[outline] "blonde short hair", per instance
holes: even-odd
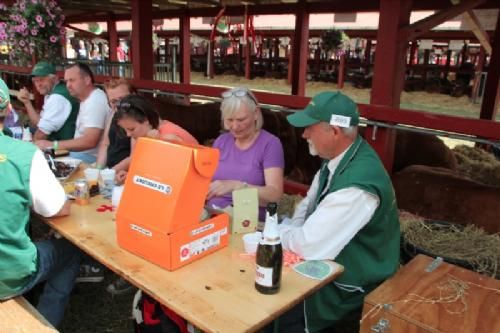
[[[259,108],[258,102],[255,96],[249,89],[242,87],[236,87],[222,93],[223,100],[222,100],[220,109],[221,111],[221,121],[224,128],[224,119],[230,116],[236,112],[240,110],[242,104],[245,104],[250,112],[257,112],[256,130],[260,130],[263,125],[263,117],[261,112],[258,112]]]

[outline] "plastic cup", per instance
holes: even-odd
[[[118,208],[121,198],[123,191],[124,187],[123,185],[121,186],[117,186],[113,187],[111,199],[112,205],[115,210]]]
[[[115,177],[115,173],[116,173],[114,169],[107,169],[109,168],[101,170],[100,169],[100,174],[103,181],[110,180],[114,181]]]
[[[113,169],[104,169],[100,171],[101,181],[102,179],[102,184],[100,184],[100,191],[102,195],[106,198],[111,198],[113,189],[115,184],[115,170]]]
[[[262,233],[260,232],[255,232],[253,233],[249,233],[244,235],[243,237],[244,249],[246,253],[251,254],[256,253],[257,248],[260,240],[262,237]]]
[[[88,168],[84,170],[84,175],[90,189],[92,186],[96,186],[98,184],[99,172],[101,170],[94,168]]]

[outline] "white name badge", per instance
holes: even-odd
[[[332,115],[330,121],[330,125],[333,125],[341,127],[350,127],[351,119],[351,117],[344,116],[338,115]]]
[[[171,194],[172,190],[172,188],[170,185],[161,183],[147,178],[136,175],[134,175],[133,180],[134,184],[148,188],[165,194],[167,195]]]

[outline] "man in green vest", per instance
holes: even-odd
[[[297,207],[292,218],[280,225],[280,234],[283,248],[296,253],[307,260],[332,260],[344,266],[345,270],[336,280],[309,297],[301,304],[280,318],[279,323],[281,332],[319,332],[327,330],[348,314],[359,311],[363,305],[364,297],[386,279],[395,273],[399,264],[400,229],[396,202],[390,178],[376,153],[366,141],[358,135],[359,116],[356,104],[348,97],[339,92],[322,92],[315,96],[304,110],[288,116],[289,123],[296,127],[304,127],[303,138],[308,141],[310,154],[322,157],[323,161],[304,200]]]
[[[30,209],[45,217],[69,215],[70,209],[64,190],[50,169],[41,151],[32,143],[14,139],[3,134],[3,121],[10,102],[9,91],[4,81],[0,78],[0,174],[2,178],[0,182],[0,238],[0,301],[12,298],[27,292],[39,283],[46,282],[36,308],[55,328],[61,323],[65,308],[79,271],[80,251],[62,237],[33,242],[28,234],[30,215]]]
[[[31,101],[29,92],[26,88],[22,88],[19,93],[18,98],[25,106],[27,114],[32,124],[38,126],[34,136],[34,140],[47,139],[51,141],[60,140],[73,139],[79,110],[79,101],[70,95],[66,87],[65,83],[59,80],[56,74],[56,69],[54,65],[46,61],[39,61],[33,68],[31,74],[33,83],[37,91],[44,96],[44,104],[40,113],[34,107]]]

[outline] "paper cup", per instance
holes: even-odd
[[[88,168],[84,170],[84,175],[90,187],[97,185],[98,181],[99,173],[100,170],[95,168]]]
[[[243,239],[244,245],[244,249],[246,253],[251,254],[256,253],[257,248],[260,240],[262,237],[262,233],[260,232],[256,232],[252,233],[244,234]]]
[[[106,198],[111,198],[112,194],[112,191],[115,185],[115,170],[113,169],[104,169],[100,171],[100,172],[102,183],[100,183],[100,193]]]
[[[103,182],[110,181],[108,180],[114,181],[115,177],[115,173],[116,173],[114,169],[102,169],[104,170],[100,170],[100,175],[103,181]]]
[[[112,191],[111,202],[112,202],[112,206],[116,209],[118,206],[120,202],[124,187],[123,185],[121,186],[115,186]]]

